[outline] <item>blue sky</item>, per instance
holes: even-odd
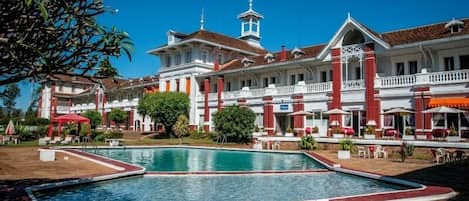
[[[293,1],[275,0],[254,0],[254,9],[265,17],[261,22],[261,44],[267,49],[274,52],[279,50],[281,45],[286,45],[287,49],[317,44],[327,43],[346,19],[348,11],[357,20],[377,32],[383,32],[440,22],[448,21],[454,18],[462,18],[469,17],[469,1],[465,0],[440,0],[418,1],[400,0],[386,1],[332,0],[322,1],[300,0]],[[129,33],[135,44],[135,49],[131,63],[126,57],[112,60],[113,64],[125,78],[133,78],[157,73],[159,66],[159,61],[157,57],[147,54],[146,51],[164,44],[166,40],[166,32],[170,29],[181,32],[190,33],[198,30],[201,10],[205,9],[205,29],[231,36],[237,37],[240,33],[240,23],[236,16],[248,9],[248,0],[190,0],[168,1],[142,0],[137,1],[119,0],[104,0],[106,5],[119,10],[116,14],[106,14],[98,19],[100,23],[109,26],[115,26]],[[22,95],[18,100],[17,107],[26,108],[30,102],[31,88],[29,84],[20,84]]]

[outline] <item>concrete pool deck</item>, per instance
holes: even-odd
[[[368,195],[363,196],[374,196],[372,197],[362,198],[354,196],[350,197],[335,198],[330,200],[361,200],[369,198],[373,200],[379,200],[400,199],[406,197],[412,197],[412,200],[429,200],[433,199],[438,200],[444,200],[456,194],[451,188],[439,187],[427,186],[423,189],[413,190],[405,191],[407,192],[388,193]],[[137,170],[139,167],[135,166],[136,169],[131,168],[133,165],[105,158],[88,153],[82,152],[78,150],[60,150],[61,152],[72,155],[79,155],[85,158],[90,158],[93,160],[98,160],[104,163],[107,163],[118,166],[122,165],[122,167],[130,172],[134,170],[140,171],[142,170]],[[104,179],[102,180],[111,179],[115,177],[109,177],[110,173],[104,173],[102,174],[93,175],[89,175],[83,176],[86,178],[81,178],[84,183],[97,181],[93,178]],[[320,161],[325,161],[330,160],[320,155],[316,155],[315,158],[320,159]],[[298,151],[285,151],[288,153],[298,153]],[[119,173],[128,172],[123,170],[118,170]],[[114,178],[125,176],[121,174]],[[272,174],[272,172],[265,172],[265,174]],[[369,163],[373,163],[374,161],[370,159]],[[100,165],[96,165],[96,167],[103,167]],[[174,146],[163,146],[166,147],[176,147]],[[244,149],[233,149],[236,150],[246,150]],[[144,146],[149,148],[154,146]],[[217,148],[209,147],[213,149],[219,149]],[[148,176],[152,176],[149,172]],[[57,182],[52,184],[57,185]],[[67,185],[74,185],[71,183]],[[255,151],[254,149],[249,151]],[[382,174],[377,176],[383,176]],[[420,199],[414,199],[416,198],[422,198]],[[300,174],[302,172],[297,172]]]

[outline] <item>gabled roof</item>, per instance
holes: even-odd
[[[291,61],[300,59],[295,59],[293,55],[292,56],[291,51],[287,51],[287,59],[281,61],[279,60],[280,56],[280,52],[272,53],[268,53],[266,54],[271,54],[276,58],[275,60],[271,62],[267,62],[266,58],[264,57],[267,55],[252,56],[247,58],[255,62],[245,67],[242,62],[242,59],[235,59],[227,62],[220,66],[220,70],[218,71],[223,71],[234,70],[244,68],[251,68],[257,66],[268,64],[279,63]],[[300,50],[304,52],[304,55],[300,58],[302,59],[309,58],[315,58],[319,53],[325,46],[326,45],[315,45],[317,46],[313,46],[302,48],[297,48]]]
[[[381,37],[391,45],[393,46],[413,43],[432,40],[452,37],[456,36],[467,35],[469,34],[469,27],[462,28],[460,32],[455,33],[451,33],[451,31],[445,28],[446,22],[441,23],[427,25],[406,29],[389,32],[381,34]],[[469,24],[469,17],[461,20],[465,24]]]
[[[248,52],[256,54],[263,54],[267,51],[261,48],[249,45],[246,41],[228,36],[221,34],[205,30],[199,30],[184,37],[182,37],[180,41],[171,46],[172,46],[192,41],[196,41],[213,43],[215,45],[220,45]],[[147,53],[153,53],[170,46],[167,45],[167,44],[157,48],[153,50],[148,51]]]
[[[321,52],[318,56],[320,58],[324,58],[328,53],[333,46],[333,45],[337,43],[343,34],[345,34],[346,29],[347,25],[351,24],[368,37],[375,41],[377,43],[385,48],[390,48],[390,45],[384,40],[379,36],[379,34],[373,31],[369,28],[363,25],[357,21],[349,15],[343,24],[326,46]]]

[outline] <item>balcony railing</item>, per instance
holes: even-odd
[[[364,80],[347,80],[342,83],[342,89],[345,90],[357,90],[364,89],[365,87]]]
[[[430,73],[430,83],[433,84],[449,84],[454,83],[465,82],[469,81],[469,70],[459,70],[457,71],[450,71],[440,72]]]
[[[411,86],[415,84],[416,82],[416,75],[400,75],[402,76],[397,76],[383,77],[379,78],[378,83],[379,81],[379,85],[381,88],[385,88],[402,87]]]
[[[316,83],[308,84],[306,85],[307,93],[318,93],[331,91],[332,87],[332,82],[322,82],[320,83]]]

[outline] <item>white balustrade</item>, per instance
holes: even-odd
[[[263,97],[265,93],[265,88],[257,88],[255,89],[250,89],[251,95],[254,97]]]
[[[433,84],[447,84],[464,82],[468,82],[469,80],[469,70],[459,70],[455,71],[447,71],[430,73],[430,83]]]
[[[306,85],[307,91],[307,93],[315,93],[326,92],[331,91],[332,87],[332,82],[322,82],[320,83],[316,83],[308,84]]]
[[[240,92],[239,90],[235,91],[229,91],[223,92],[224,99],[228,100],[231,99],[235,99],[239,98]]]
[[[342,89],[345,90],[357,90],[364,89],[365,87],[364,80],[346,80],[348,81],[343,81],[342,85]]]
[[[403,87],[410,86],[414,85],[416,82],[416,75],[401,75],[403,76],[398,76],[380,77],[379,79],[380,83],[380,87],[383,88]]]
[[[275,88],[277,89],[277,95],[286,95],[293,94],[294,92],[295,85],[292,85],[288,86],[283,86]]]

